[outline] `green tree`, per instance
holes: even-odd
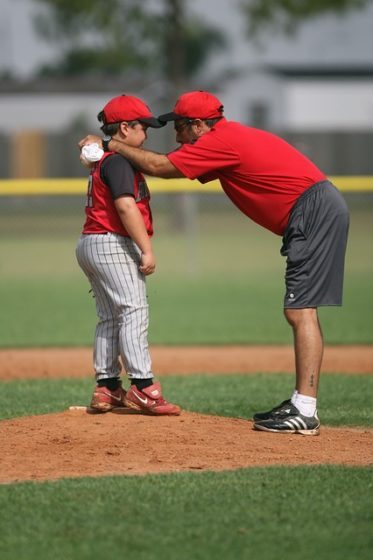
[[[132,71],[167,77],[172,66],[172,62],[176,52],[182,53],[182,72],[186,79],[194,74],[204,63],[213,49],[220,48],[225,44],[224,35],[219,31],[184,13],[184,0],[161,0],[157,5],[147,0],[80,0],[34,0],[48,8],[35,17],[35,27],[43,38],[61,46],[61,57],[52,65],[43,66],[41,73],[45,75],[73,76],[92,73],[110,76]]]
[[[226,45],[225,37],[221,32],[187,13],[185,0],[128,0],[33,0],[47,8],[35,18],[36,29],[46,40],[60,45],[61,55],[53,65],[43,66],[40,74],[67,76],[87,74],[116,75],[132,71],[162,76],[174,83],[180,81],[180,75],[185,82],[200,69],[213,51]],[[349,10],[362,8],[373,0],[241,0],[241,7],[247,20],[248,35],[251,40],[267,31],[294,32],[300,23],[318,15],[330,13],[344,13]]]
[[[247,19],[247,26],[249,37],[253,38],[257,37],[265,31],[278,31],[288,33],[294,33],[300,23],[320,15],[331,13],[343,14],[349,10],[360,9],[369,4],[373,0],[241,0],[241,6]]]

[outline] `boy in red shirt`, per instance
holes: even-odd
[[[97,384],[92,397],[91,408],[99,412],[106,412],[119,407],[155,415],[180,415],[180,408],[163,398],[160,383],[154,382],[147,340],[148,316],[145,276],[153,273],[156,265],[151,243],[153,233],[152,216],[149,204],[150,194],[144,177],[122,156],[113,152],[105,152],[100,160],[93,164],[89,178],[86,208],[86,220],[76,249],[77,261],[90,282],[95,299],[99,321],[96,328],[94,351],[94,365]],[[122,95],[110,100],[98,116],[104,133],[127,145],[140,148],[147,137],[147,127],[159,128],[162,124],[155,118],[142,100],[134,96]],[[132,385],[128,391],[123,390],[120,379],[121,366],[119,355]]]

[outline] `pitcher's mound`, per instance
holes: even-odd
[[[224,470],[255,466],[317,464],[373,465],[373,429],[334,428],[321,427],[321,435],[315,437],[257,432],[252,429],[252,423],[243,419],[235,419],[184,412],[178,417],[154,417],[138,415],[99,414],[91,415],[82,410],[71,410],[61,413],[20,418],[2,421],[0,434],[1,462],[0,482],[5,483],[27,480],[46,480],[70,477],[138,474],[198,470]]]

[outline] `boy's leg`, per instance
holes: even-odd
[[[96,327],[94,343],[93,360],[96,380],[96,384],[91,401],[91,408],[101,412],[107,412],[117,407],[124,407],[124,401],[125,393],[121,386],[120,377],[121,365],[119,359],[119,349],[117,315],[115,307],[107,290],[107,284],[102,282],[102,269],[100,261],[104,253],[102,249],[106,236],[100,235],[90,235],[81,237],[77,247],[77,257],[79,264],[89,280],[95,300],[97,313],[99,320]]]
[[[121,267],[120,273],[111,276],[110,283],[112,291],[115,295],[114,302],[116,307],[117,317],[119,350],[124,367],[130,380],[137,379],[148,379],[153,378],[151,361],[148,343],[149,309],[147,298],[145,276],[139,271],[140,257],[140,251],[130,238],[120,237],[118,242],[122,250]]]
[[[119,359],[120,352],[119,349],[119,329],[116,309],[111,300],[98,282],[92,281],[91,283],[96,303],[96,309],[99,320],[96,326],[94,345],[94,367],[97,381],[112,378],[119,378],[121,370],[121,365]]]
[[[114,378],[119,377],[121,369],[119,361],[119,346],[118,335],[117,312],[115,304],[111,296],[110,287],[105,278],[106,274],[105,267],[107,239],[107,235],[85,235],[79,240],[76,253],[78,262],[90,283],[95,301],[96,306],[96,310],[99,320],[96,326],[94,345],[94,367],[97,379]]]

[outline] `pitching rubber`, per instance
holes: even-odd
[[[81,406],[73,405],[75,406],[71,406],[67,409],[70,411],[81,411],[85,412],[89,414],[99,414],[103,412],[105,412],[90,407],[88,406]]]
[[[88,407],[86,406],[69,406],[69,409],[67,410],[82,410],[86,411]]]
[[[72,405],[74,406],[69,406],[68,410],[71,411],[83,411],[89,414],[103,414],[108,412],[112,412],[118,414],[139,414],[139,412],[135,410],[125,407],[115,407],[109,410],[101,410],[89,407],[90,406],[86,406]]]

